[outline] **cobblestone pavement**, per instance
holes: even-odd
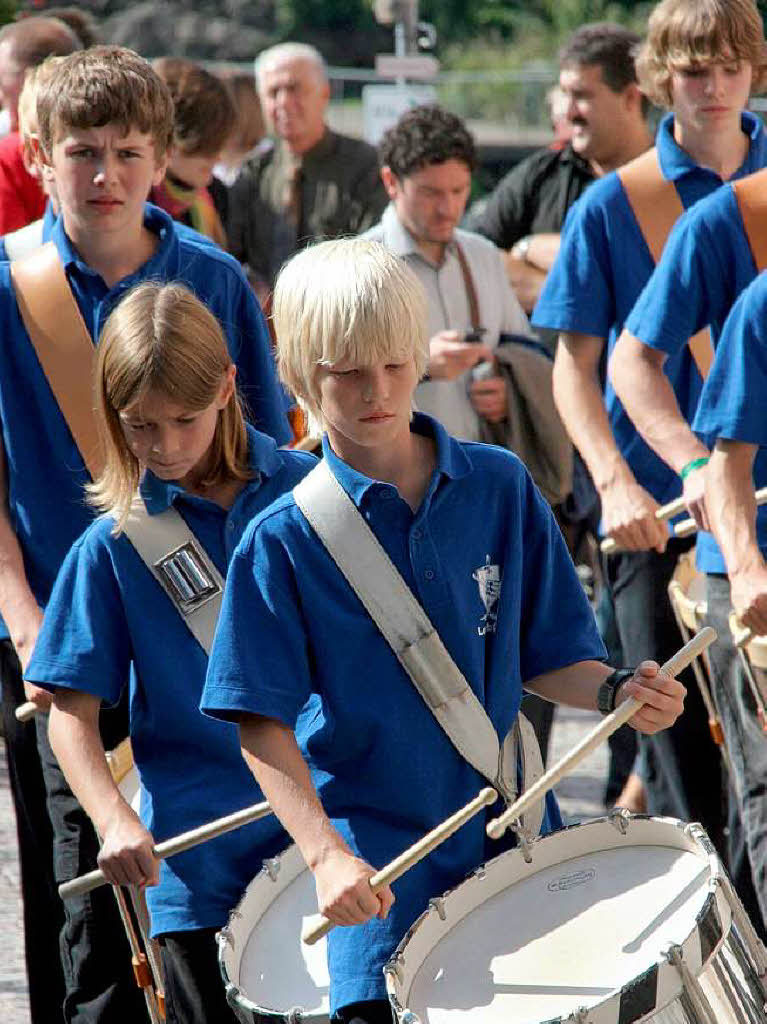
[[[4,1024],[28,1024],[29,1017],[22,949],[23,940],[15,827],[3,746],[0,741],[0,922],[0,1021]],[[607,749],[605,745],[591,755],[570,778],[565,779],[557,789],[562,808],[570,822],[600,815],[603,811],[601,796],[607,765]],[[550,756],[552,763],[575,745],[589,728],[599,720],[596,714],[558,707],[552,734]]]

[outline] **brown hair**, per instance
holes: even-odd
[[[762,19],[753,0],[663,0],[650,14],[647,39],[640,48],[636,63],[640,86],[649,99],[657,105],[668,108],[673,106],[669,79],[674,71],[687,67],[731,60],[750,62],[753,70],[752,92],[761,92],[767,83],[767,60]]]
[[[218,155],[229,139],[236,124],[236,112],[231,93],[218,77],[194,62],[183,58],[165,57],[153,61],[153,68],[168,87],[174,104],[174,124],[173,145],[185,155]]]
[[[46,16],[34,15],[4,26],[0,31],[0,42],[9,42],[13,59],[21,69],[39,65],[49,56],[66,56],[81,48],[81,42],[73,30],[60,19]]]
[[[183,285],[146,282],[136,287],[116,306],[105,323],[97,350],[95,381],[97,421],[106,456],[102,475],[88,487],[88,502],[116,518],[115,532],[121,531],[141,476],[139,463],[126,441],[119,414],[151,391],[158,391],[188,410],[204,410],[215,400],[225,375],[232,363],[221,326],[205,304]],[[246,480],[253,476],[248,464],[246,425],[236,392],[220,413],[213,441],[211,475],[200,483],[206,488],[229,480]]]
[[[235,126],[229,141],[228,146],[240,153],[246,153],[255,148],[267,133],[260,101],[253,75],[245,72],[233,71],[220,71],[219,75],[232,96],[236,114]]]
[[[113,46],[100,46],[75,53],[63,60],[56,70],[38,91],[37,109],[41,147],[48,157],[57,138],[68,128],[84,129],[114,124],[121,126],[127,132],[137,130],[152,136],[157,158],[162,159],[170,146],[173,136],[173,103],[167,87],[147,61],[129,49]]]

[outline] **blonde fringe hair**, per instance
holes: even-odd
[[[280,377],[308,415],[310,431],[322,432],[324,424],[320,408],[317,375],[318,366],[332,366],[347,359],[362,367],[389,360],[398,361],[414,358],[419,379],[424,374],[428,358],[427,303],[423,286],[406,263],[379,243],[358,238],[320,242],[301,251],[282,268],[274,288],[273,319],[277,341],[277,360]]]
[[[95,388],[97,423],[105,454],[105,466],[99,478],[87,487],[87,502],[115,519],[115,535],[122,530],[141,477],[141,466],[126,441],[119,414],[153,391],[163,393],[169,400],[190,411],[204,410],[215,400],[231,360],[219,321],[193,293],[180,284],[162,284],[147,282],[130,291],[106,320],[97,349]],[[200,484],[207,487],[229,480],[247,480],[253,475],[248,465],[246,425],[236,392],[219,415],[211,451],[212,474]]]
[[[767,57],[762,19],[753,0],[663,0],[650,14],[647,38],[640,48],[636,60],[637,77],[642,91],[656,105],[667,108],[673,107],[670,84],[672,72],[693,66],[732,60],[749,62],[753,68],[752,93],[763,92],[767,84]]]

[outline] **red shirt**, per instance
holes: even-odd
[[[0,139],[0,235],[4,235],[36,220],[43,216],[46,200],[42,189],[37,180],[29,174],[23,164],[20,133],[13,132]]]

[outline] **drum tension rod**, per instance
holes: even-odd
[[[620,807],[615,807],[609,812],[608,817],[610,822],[619,832],[623,837],[627,834],[632,815],[627,809]]]

